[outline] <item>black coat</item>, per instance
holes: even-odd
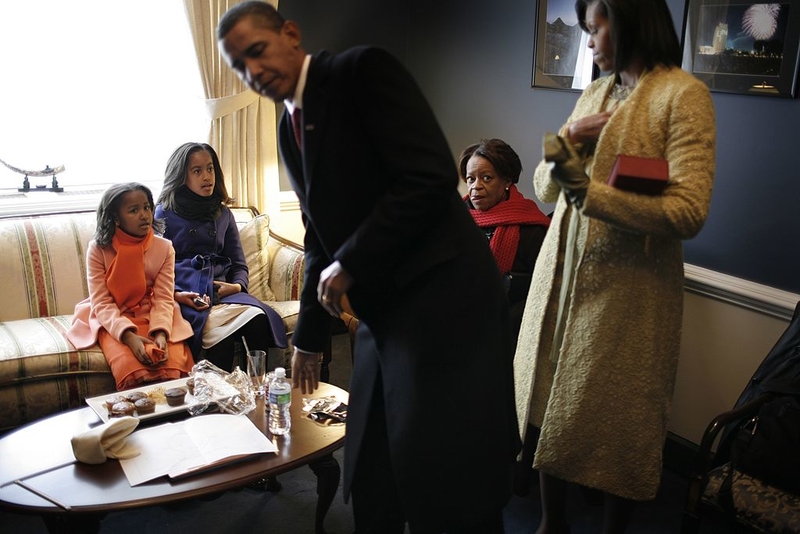
[[[316,289],[321,270],[337,259],[356,282],[348,294],[351,305],[374,342],[378,356],[357,344],[351,387],[345,450],[345,496],[349,490],[377,377],[382,380],[392,463],[405,513],[419,525],[448,517],[468,519],[503,505],[511,494],[510,473],[520,443],[513,403],[512,349],[508,305],[496,265],[483,235],[471,219],[457,192],[457,170],[447,143],[433,113],[413,79],[394,57],[378,49],[361,47],[335,56],[323,52],[312,59],[303,96],[304,143],[302,157],[295,145],[289,114],[284,114],[279,127],[280,148],[300,203],[306,228],[305,241],[306,268],[300,315],[292,341],[303,350],[321,350],[331,319],[317,301]]]

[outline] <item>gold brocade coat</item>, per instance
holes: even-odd
[[[587,196],[581,211],[571,208],[550,176],[550,164],[541,161],[534,174],[535,192],[543,202],[557,201],[553,219],[537,261],[523,319],[515,360],[515,386],[520,429],[524,432],[528,423],[542,427],[534,467],[560,478],[640,501],[654,498],[660,481],[661,459],[678,362],[683,308],[683,240],[693,237],[701,230],[709,209],[715,162],[715,123],[712,99],[706,86],[683,70],[659,67],[642,75],[634,91],[616,110],[604,128],[596,146]],[[646,196],[617,190],[605,184],[617,154],[668,159],[670,180],[661,196]],[[565,328],[557,364],[550,361],[570,216],[577,216],[577,242],[573,270],[574,283],[564,318]],[[594,81],[583,93],[567,123],[601,111],[615,80],[610,76]]]

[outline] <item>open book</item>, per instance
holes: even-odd
[[[277,452],[277,448],[245,415],[209,414],[194,417],[178,422],[168,423],[134,431],[127,439],[128,445],[138,450],[140,455],[119,461],[132,487],[165,475],[176,478],[243,459],[256,454]]]

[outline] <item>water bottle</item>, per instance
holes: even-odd
[[[269,431],[274,435],[282,435],[286,434],[290,431],[291,423],[290,409],[291,403],[291,386],[290,382],[286,380],[286,375],[285,368],[281,367],[275,368],[275,377],[269,385]]]

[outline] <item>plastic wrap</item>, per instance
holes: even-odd
[[[256,405],[251,379],[242,370],[237,367],[230,373],[223,370],[207,360],[202,360],[193,366],[190,376],[194,379],[194,402],[188,406],[188,410],[191,415],[197,415],[205,412],[211,408],[217,408],[221,411],[236,415],[248,413],[254,409]]]

